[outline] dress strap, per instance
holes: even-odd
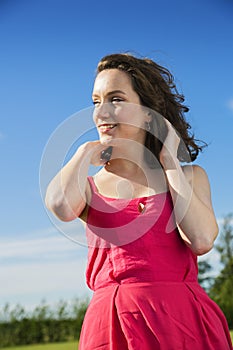
[[[89,182],[91,189],[92,193],[94,193],[98,192],[97,189],[96,185],[95,184],[94,180],[92,176],[88,176],[87,178]]]

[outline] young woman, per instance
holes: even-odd
[[[188,131],[190,127],[183,115],[189,109],[183,105],[184,98],[177,92],[172,76],[169,71],[149,59],[139,58],[126,54],[115,54],[104,57],[99,63],[93,90],[94,113],[93,118],[99,134],[99,140],[85,143],[78,148],[74,156],[55,177],[48,186],[46,197],[46,206],[63,221],[69,221],[79,217],[87,223],[88,263],[86,274],[88,286],[94,291],[93,297],[86,313],[78,349],[93,350],[128,350],[176,350],[180,349],[197,350],[223,350],[232,349],[230,337],[226,320],[218,306],[210,299],[197,282],[197,256],[207,253],[212,247],[218,232],[218,228],[212,206],[209,182],[206,172],[200,166],[189,164],[195,159],[202,148]],[[89,164],[104,165],[94,177],[88,176]]]

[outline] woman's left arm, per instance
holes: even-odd
[[[180,163],[177,157],[177,152],[180,141],[180,139],[174,129],[169,122],[165,121],[169,130],[162,149],[160,153],[160,161],[164,169],[167,179],[170,192],[173,200],[175,218],[182,238],[195,254],[200,255],[207,253],[213,246],[214,241],[218,233],[218,227],[212,205],[209,181],[206,173],[202,167],[194,165],[194,166],[189,165],[181,167]]]

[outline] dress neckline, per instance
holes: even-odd
[[[154,195],[136,197],[132,198],[120,198],[108,196],[101,194],[98,189],[93,178],[94,177],[88,177],[92,190],[92,192],[96,195],[101,197],[107,200],[111,200],[112,201],[116,200],[132,202],[130,201],[139,201],[143,199],[152,199],[158,196],[166,196],[169,194],[169,190],[153,194]]]

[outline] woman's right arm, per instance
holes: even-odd
[[[100,145],[100,141],[95,141],[91,142],[88,142],[80,146],[72,158],[59,172],[52,180],[49,184],[46,192],[45,201],[47,208],[57,216],[61,221],[70,221],[80,216],[84,210],[88,201],[89,201],[90,187],[88,181],[87,181],[89,165],[93,162],[93,153],[99,152]]]

